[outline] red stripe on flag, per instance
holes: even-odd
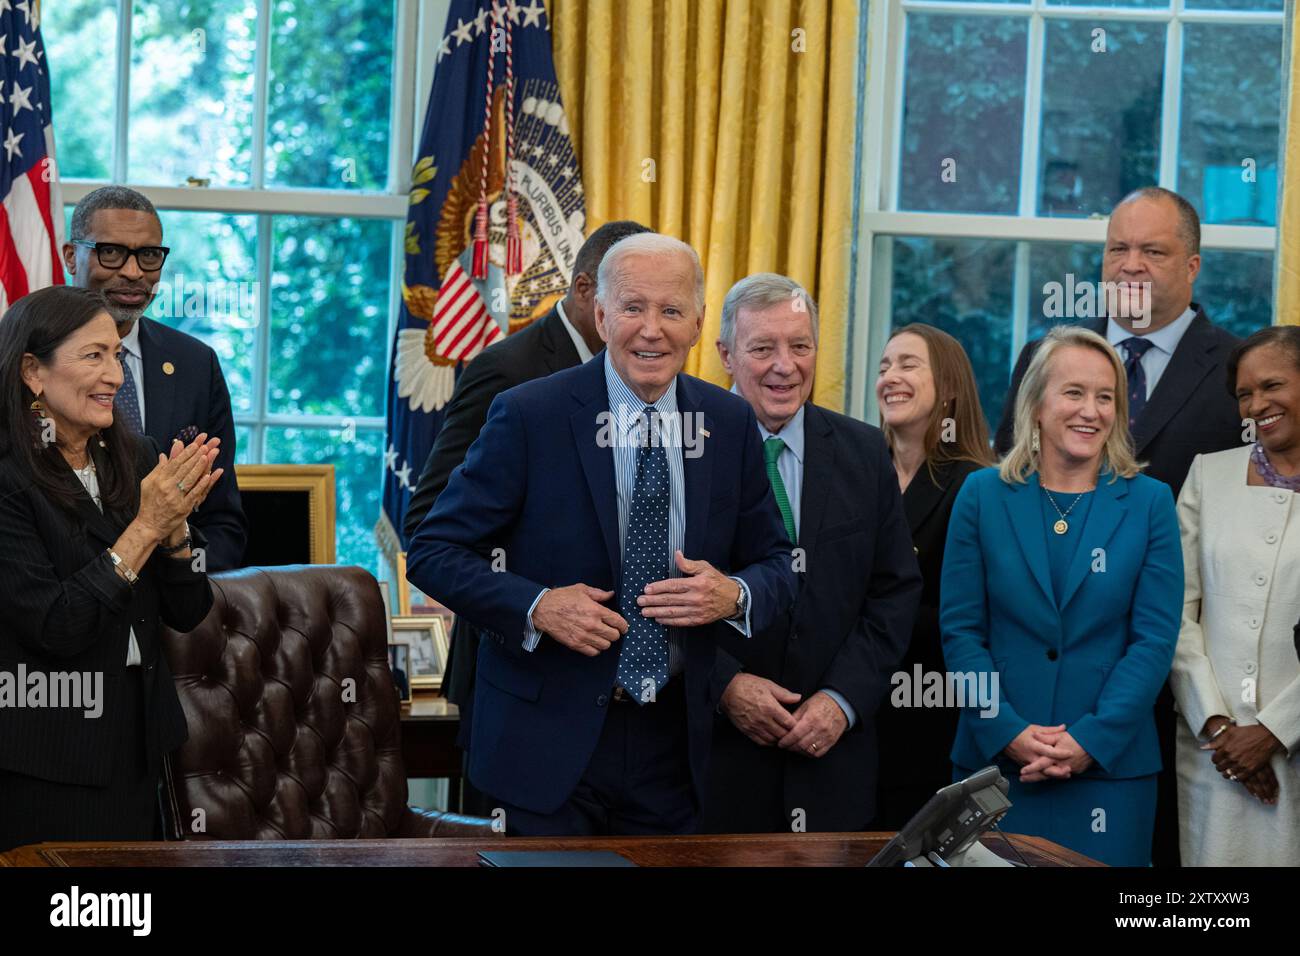
[[[61,266],[62,254],[58,246],[51,212],[50,189],[49,180],[44,176],[44,171],[53,167],[53,162],[47,159],[30,168],[27,174],[48,236],[52,254],[52,262],[54,266],[51,271],[50,285],[64,285],[63,270]]]
[[[0,283],[4,286],[7,302],[11,304],[28,293],[29,289],[26,269],[20,258],[10,230],[8,211],[0,203]]]

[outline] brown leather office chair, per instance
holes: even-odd
[[[251,568],[211,576],[215,604],[201,625],[186,635],[163,628],[163,646],[189,726],[189,740],[171,756],[165,769],[169,836],[176,839],[285,840],[492,835],[491,820],[413,809],[407,805],[407,784],[399,745],[400,705],[388,662],[385,608],[376,580],[356,567],[301,565],[265,569]]]

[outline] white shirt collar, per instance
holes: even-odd
[[[561,302],[557,302],[555,308],[565,329],[572,341],[579,356],[581,363],[585,363],[593,358],[593,354],[580,333],[576,329],[567,318]]]
[[[1154,346],[1167,354],[1172,355],[1178,344],[1197,314],[1195,309],[1189,306],[1175,321],[1160,329],[1142,336]],[[1114,346],[1135,335],[1118,324],[1113,318],[1109,318],[1107,326],[1107,340]]]
[[[130,331],[121,341],[123,349],[128,352],[134,357],[139,358],[141,355],[139,340],[141,319],[137,318],[133,323]]]
[[[796,413],[778,433],[771,432],[759,421],[758,425],[761,436],[765,441],[771,437],[778,437],[782,439],[786,447],[802,465],[804,454],[804,438],[805,434],[804,421],[805,406],[801,405]]]

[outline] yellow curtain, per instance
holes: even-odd
[[[1279,222],[1279,256],[1276,312],[1278,324],[1300,324],[1300,3],[1297,3],[1290,29],[1291,41],[1289,78],[1287,100],[1287,125],[1283,171],[1282,199]]]
[[[583,175],[588,231],[614,219],[633,219],[690,243],[700,255],[706,274],[705,328],[685,370],[722,385],[730,384],[715,349],[723,297],[735,280],[758,271],[784,272],[805,286],[819,303],[820,337],[814,401],[839,411],[844,406],[856,101],[858,6],[851,0],[549,0],[555,67]]]

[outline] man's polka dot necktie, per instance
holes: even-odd
[[[131,428],[137,434],[143,433],[142,417],[136,385],[130,362],[126,361],[125,354],[121,363],[124,377],[122,385],[115,394],[114,403],[115,414]]]
[[[1144,408],[1147,400],[1147,384],[1141,358],[1155,344],[1145,338],[1134,336],[1120,342],[1126,353],[1125,369],[1128,381],[1129,417],[1129,427],[1133,428],[1137,419]]]
[[[635,481],[630,503],[626,532],[619,610],[628,624],[628,631],[621,641],[616,681],[639,703],[651,702],[668,680],[668,646],[667,629],[663,624],[642,615],[637,599],[649,583],[670,578],[673,565],[669,551],[670,481],[666,454],[661,441],[650,441],[650,434],[659,435],[657,413],[652,407],[647,407],[637,459]]]

